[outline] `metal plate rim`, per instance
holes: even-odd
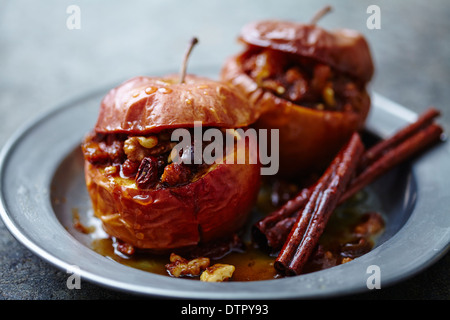
[[[367,291],[365,283],[357,282],[351,280],[347,283],[341,281],[331,282],[332,286],[319,287],[320,279],[333,278],[338,278],[350,270],[360,270],[357,264],[371,263],[395,246],[401,237],[408,236],[407,232],[415,228],[414,219],[406,226],[394,237],[364,256],[347,264],[314,273],[293,278],[250,282],[234,282],[219,284],[207,284],[181,279],[174,279],[137,270],[130,271],[128,267],[116,265],[111,261],[107,262],[104,257],[98,257],[98,263],[105,263],[110,267],[121,271],[125,270],[137,277],[154,280],[159,286],[145,285],[127,282],[118,274],[118,280],[81,268],[80,273],[81,277],[101,286],[134,294],[161,297],[207,299],[279,299],[324,297],[339,296]],[[34,253],[53,265],[64,270],[69,270],[71,264],[43,248],[28,237],[27,231],[21,229],[14,221],[14,213],[7,206],[5,195],[7,191],[2,187],[0,197],[0,215],[8,230],[17,240]],[[63,113],[73,106],[97,95],[105,90],[99,90],[49,111],[26,124],[9,139],[0,152],[0,186],[3,186],[3,179],[10,155],[29,131],[61,112]],[[401,266],[396,270],[392,270],[384,281],[387,286],[404,280],[420,272],[441,258],[450,249],[450,233],[445,231],[442,235],[443,239],[437,243],[431,252],[423,255],[415,264]],[[427,205],[427,200],[420,196],[415,211]],[[291,288],[292,282],[297,282],[305,290],[295,291]],[[397,106],[399,112],[413,116],[412,112],[403,107]],[[419,170],[427,164],[421,160],[414,166],[414,170]],[[448,146],[440,146],[441,150],[433,154],[449,153]],[[80,245],[77,249],[87,253],[89,249]],[[375,99],[387,99],[376,93],[373,93]],[[285,291],[280,291],[285,285],[289,289]],[[73,239],[68,241],[73,246]]]

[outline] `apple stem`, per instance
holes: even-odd
[[[323,16],[332,11],[332,6],[328,5],[324,7],[316,13],[310,22],[311,25],[315,25]]]
[[[198,39],[195,37],[193,37],[190,42],[187,50],[184,57],[181,69],[180,76],[180,83],[184,83],[186,74],[187,64],[188,59],[193,48],[198,42]]]

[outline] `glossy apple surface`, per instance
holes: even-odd
[[[304,57],[312,58],[323,63],[331,66],[335,69],[349,74],[365,82],[370,81],[374,73],[374,66],[369,46],[363,35],[357,31],[348,29],[326,30],[316,25],[304,24],[296,22],[273,20],[263,20],[250,23],[244,26],[241,31],[239,38],[244,44],[258,47],[267,48]]]
[[[240,230],[248,218],[260,187],[260,178],[259,167],[255,165],[225,164],[220,164],[198,180],[183,186],[156,190],[140,190],[136,188],[135,184],[120,178],[113,179],[104,175],[100,169],[94,167],[87,161],[86,166],[86,174],[87,188],[92,200],[95,215],[101,219],[105,230],[108,234],[121,240],[137,248],[148,249],[157,252],[165,252],[174,249],[192,246],[230,235]]]
[[[257,120],[259,114],[253,106],[248,104],[246,98],[239,92],[225,84],[205,78],[192,75],[187,75],[184,83],[178,83],[178,75],[169,75],[165,77],[135,77],[110,90],[101,103],[98,119],[94,131],[101,133],[123,133],[139,135],[143,135],[167,129],[183,128],[192,127],[194,121],[201,122],[204,127],[238,128],[246,126]]]
[[[243,52],[227,59],[221,71],[221,80],[234,86],[242,92],[261,114],[253,126],[259,129],[279,129],[279,150],[280,164],[279,177],[290,179],[295,179],[323,169],[348,139],[354,131],[360,130],[363,126],[370,109],[370,98],[365,89],[358,94],[358,105],[352,110],[336,111],[315,109],[303,106],[277,96],[273,93],[260,87],[257,82],[244,71],[244,65],[250,51],[254,47],[266,48],[313,59],[321,63],[325,63],[342,72],[350,73],[359,81],[366,82],[372,77],[374,70],[369,48],[365,40],[359,33],[349,30],[341,30],[329,32],[319,27],[283,21],[263,21],[249,24],[243,28],[239,39],[248,47]]]

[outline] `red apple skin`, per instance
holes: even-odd
[[[153,189],[141,189],[136,186],[135,180],[107,174],[104,166],[96,166],[85,160],[85,176],[87,189],[91,198],[95,215],[102,221],[105,231],[110,235],[138,249],[144,249],[157,253],[165,253],[194,246],[232,235],[240,230],[248,219],[260,188],[260,164],[252,162],[255,156],[249,153],[249,147],[237,144],[246,151],[237,153],[243,149],[236,150],[237,155],[242,154],[246,156],[244,164],[218,163],[213,164],[206,173],[187,184],[171,187],[160,186]],[[259,114],[240,92],[227,84],[188,74],[181,84],[178,75],[169,75],[161,77],[135,77],[110,90],[102,100],[98,118],[94,129],[95,133],[106,134],[145,135],[154,134],[166,129],[193,128],[195,120],[205,127],[224,128],[230,129],[246,127],[256,121]]]
[[[280,168],[277,175],[284,179],[295,180],[323,170],[339,150],[354,132],[362,129],[370,109],[371,100],[365,89],[358,95],[358,106],[354,105],[352,110],[340,111],[318,110],[295,104],[261,88],[244,70],[244,65],[249,53],[253,48],[263,48],[308,58],[328,65],[342,72],[349,74],[365,83],[371,79],[374,73],[374,67],[369,47],[364,37],[356,31],[343,29],[331,31],[326,30],[316,25],[301,24],[296,22],[272,20],[251,22],[243,27],[238,39],[245,45],[244,51],[228,58],[222,67],[220,79],[241,91],[260,114],[256,122],[251,125],[258,129],[279,129],[279,150]]]
[[[144,249],[157,253],[165,253],[175,249],[187,248],[227,236],[239,231],[244,225],[250,214],[260,188],[260,166],[256,164],[234,164],[220,163],[216,164],[204,175],[188,184],[176,187],[144,190],[136,188],[134,181],[110,177],[103,172],[105,171],[85,161],[85,173],[87,188],[91,198],[95,215],[102,220],[104,229],[110,236],[115,237],[137,248]]]
[[[261,117],[251,126],[257,129],[279,129],[279,169],[278,176],[287,179],[298,178],[323,169],[355,131],[360,130],[364,124],[370,108],[370,96],[365,92],[361,94],[361,109],[357,112],[349,111],[343,112],[320,110],[313,109],[301,106],[279,97],[259,87],[254,80],[242,71],[242,55],[238,55],[228,59],[222,70],[221,78],[242,91],[253,105],[257,106],[261,113]]]
[[[369,45],[362,34],[354,30],[348,29],[326,30],[317,25],[306,24],[291,21],[269,20],[262,20],[249,23],[242,28],[239,37],[240,41],[249,46],[261,47],[309,58],[331,66],[335,69],[351,75],[364,82],[370,81],[374,74],[374,65]]]
[[[139,76],[126,81],[108,92],[101,102],[99,115],[94,130],[99,133],[122,133],[134,135],[144,135],[158,132],[165,129],[185,128],[194,126],[194,121],[201,122],[203,127],[234,128],[245,127],[257,120],[259,113],[246,99],[240,92],[226,84],[206,78],[188,74],[184,83],[178,83],[178,75],[168,75],[164,77],[153,77]]]

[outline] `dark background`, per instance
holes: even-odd
[[[142,1],[83,1],[79,0],[9,1],[1,0],[0,6],[0,148],[18,127],[41,113],[94,90],[139,75],[148,75],[157,71],[177,72],[188,41],[195,34],[201,41],[195,49],[189,64],[192,69],[206,66],[219,72],[224,59],[241,50],[235,39],[241,27],[248,22],[269,17],[306,22],[325,4],[333,4],[334,12],[326,16],[320,23],[325,28],[354,28],[365,34],[371,46],[376,66],[376,74],[370,87],[374,90],[416,112],[420,112],[432,104],[442,110],[441,122],[447,132],[450,127],[449,103],[450,99],[450,45],[449,41],[450,23],[450,4],[447,0],[419,1],[371,1],[361,0],[345,1],[245,0],[210,1],[202,0],[178,1],[174,0]],[[17,242],[0,221],[0,299],[126,299],[134,296],[112,291],[83,281],[81,290],[69,290],[66,286],[67,274],[49,265]],[[407,280],[387,288],[344,298],[360,299],[450,299],[450,255],[448,254],[431,267]],[[365,24],[369,14],[365,12],[370,4],[377,4],[381,10],[381,30],[369,30]],[[81,10],[81,30],[69,30],[66,26],[68,5],[78,5]]]

